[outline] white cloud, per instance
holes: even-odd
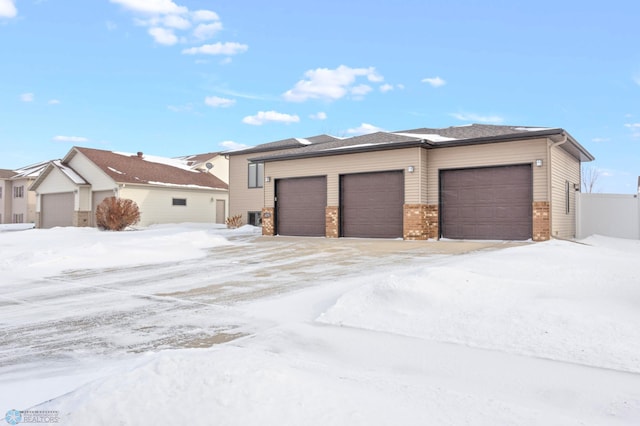
[[[197,22],[206,21],[215,21],[219,20],[219,17],[215,12],[207,10],[199,10],[191,13],[193,20]]]
[[[236,141],[224,141],[219,143],[219,145],[227,149],[228,150],[236,150],[243,149],[248,147],[248,145],[243,144],[235,142]]]
[[[355,90],[357,96],[362,96],[362,92],[365,90],[363,86],[370,87],[362,84],[354,88],[353,86],[358,77],[366,77],[369,82],[380,82],[384,78],[377,73],[374,67],[364,68],[352,68],[341,65],[335,69],[321,68],[305,71],[305,79],[298,81],[294,87],[283,94],[284,100],[295,102],[302,102],[311,99],[336,100],[341,98]]]
[[[636,138],[639,137],[640,137],[640,123],[627,123],[629,124],[625,124],[624,126],[632,130],[632,137]]]
[[[292,115],[278,112],[274,111],[259,111],[256,115],[250,116],[243,118],[243,123],[253,125],[262,125],[269,122],[292,123],[296,123],[300,121],[299,117],[296,115]]]
[[[48,104],[52,105],[56,105],[62,103],[57,99],[52,99],[48,101]]]
[[[237,101],[233,99],[229,99],[215,96],[205,97],[205,104],[212,107],[228,107],[234,105]]]
[[[108,31],[115,31],[118,27],[116,23],[112,21],[106,21],[106,23],[105,24]]]
[[[592,142],[599,143],[605,142],[609,142],[610,140],[610,138],[600,138],[596,137],[598,138],[592,138]]]
[[[190,28],[192,24],[189,20],[177,15],[168,15],[163,18],[162,22],[164,26],[171,28],[184,30]]]
[[[472,113],[452,113],[451,116],[459,120],[464,121],[468,121],[482,123],[498,124],[504,122],[504,118],[496,115],[490,116],[484,116]]]
[[[223,27],[221,22],[217,21],[209,24],[200,24],[195,28],[193,32],[193,36],[199,40],[204,40],[212,38],[216,34],[221,31]]]
[[[640,73],[638,74],[637,74],[633,77],[633,81],[638,85],[640,85]]]
[[[380,85],[379,90],[383,93],[385,93],[393,90],[394,88],[394,86],[390,84],[385,84],[381,86]]]
[[[233,55],[245,52],[248,48],[247,45],[234,42],[226,42],[224,43],[218,42],[214,44],[206,44],[199,47],[195,47],[189,48],[182,50],[183,54],[193,55],[197,54],[220,55]]]
[[[9,18],[13,18],[18,15],[17,14],[18,12],[15,6],[15,2],[12,0],[0,0],[0,17]]]
[[[350,89],[350,93],[355,96],[360,98],[368,93],[373,89],[371,87],[365,84],[360,84],[362,85],[355,86]]]
[[[433,87],[440,87],[446,84],[446,81],[441,78],[438,76],[430,78],[425,78],[421,80],[422,82],[430,84]]]
[[[33,93],[24,93],[20,95],[20,100],[23,102],[33,102],[35,97]]]
[[[193,105],[190,103],[181,106],[177,106],[171,105],[167,106],[168,109],[174,112],[191,112],[193,109]]]
[[[310,118],[316,120],[326,120],[327,118],[327,114],[324,112],[317,112],[319,113],[309,115]]]
[[[154,39],[158,44],[166,45],[168,46],[176,44],[178,41],[178,37],[174,34],[173,30],[159,27],[153,27],[148,30],[149,33]]]
[[[378,127],[371,124],[366,123],[362,123],[359,127],[347,129],[346,133],[352,135],[361,135],[373,133],[381,131],[384,131],[384,129]]]
[[[125,8],[133,11],[148,14],[183,14],[188,12],[187,7],[179,6],[171,0],[109,0],[113,3],[119,4]]]
[[[219,61],[220,66],[221,65],[226,65],[231,63],[232,62],[232,58],[230,57],[226,57]]]
[[[56,136],[52,138],[53,141],[60,142],[83,143],[89,141],[89,139],[85,137],[73,136]]]
[[[404,90],[405,88],[406,87],[402,84],[397,84],[396,87],[400,90]]]

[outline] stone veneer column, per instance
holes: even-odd
[[[326,229],[325,233],[327,238],[339,238],[339,207],[335,206],[327,206],[326,209]]]
[[[73,220],[72,222],[73,226],[80,227],[85,227],[89,226],[89,220],[91,212],[92,211],[74,211]]]
[[[406,240],[415,240],[438,239],[438,205],[416,204],[405,204],[403,207],[403,238]]]
[[[533,226],[532,237],[534,241],[545,241],[550,239],[550,209],[549,202],[533,202]]]
[[[262,228],[262,236],[275,236],[274,208],[263,208],[261,212]]]

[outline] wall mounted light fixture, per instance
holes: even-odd
[[[543,160],[541,159],[537,159],[536,158],[535,163],[537,167],[541,167],[543,164]]]
[[[266,176],[268,177],[265,177],[265,182],[267,182],[267,183],[271,181],[271,177],[270,176]]]
[[[414,171],[414,166],[408,166],[407,170],[409,173],[413,173]]]

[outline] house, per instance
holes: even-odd
[[[140,226],[162,223],[198,222],[224,223],[228,206],[228,185],[212,174],[192,169],[180,160],[144,155],[141,151],[136,154],[121,153],[82,147],[73,147],[63,159],[50,162],[31,186],[36,195],[36,226],[43,228],[58,226],[95,226],[95,210],[103,199],[112,196],[130,199],[136,202],[141,212]]]
[[[15,170],[0,169],[0,224],[5,223],[35,223],[36,215],[36,194],[28,190],[30,186],[36,179],[40,173],[46,166],[48,162],[41,162]]]
[[[261,213],[265,205],[264,192],[264,172],[263,163],[253,163],[248,160],[252,157],[268,154],[282,154],[294,151],[302,147],[319,145],[340,139],[324,134],[306,138],[291,138],[263,144],[257,146],[225,153],[229,159],[229,172],[230,216],[241,215],[244,223],[261,226]]]
[[[424,239],[449,238],[453,239],[546,240],[552,237],[571,238],[576,235],[575,202],[580,186],[580,162],[591,161],[595,158],[564,129],[473,124],[439,129],[423,128],[392,132],[382,132],[316,144],[308,144],[280,151],[250,151],[231,157],[231,196],[239,211],[254,208],[263,199],[261,214],[264,235],[282,235]],[[255,199],[234,200],[233,187],[262,185]],[[257,180],[253,181],[252,168],[258,169]],[[248,161],[248,185],[246,170],[241,164]],[[241,162],[234,165],[234,157]]]
[[[207,153],[191,155],[176,158],[185,162],[191,169],[207,172],[212,174],[227,184],[229,183],[229,159],[227,155],[218,152],[214,153]]]

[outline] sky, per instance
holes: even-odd
[[[640,3],[632,0],[581,3],[550,1],[525,2],[465,0],[442,2],[376,0],[305,2],[287,0],[226,2],[187,0],[0,0],[0,168],[14,169],[38,162],[61,158],[74,146],[167,156],[223,151],[293,137],[307,137],[323,133],[344,137],[380,130],[393,131],[424,127],[444,127],[476,123],[564,128],[597,158],[590,166],[598,170],[597,192],[636,193],[640,166],[640,33]]]

